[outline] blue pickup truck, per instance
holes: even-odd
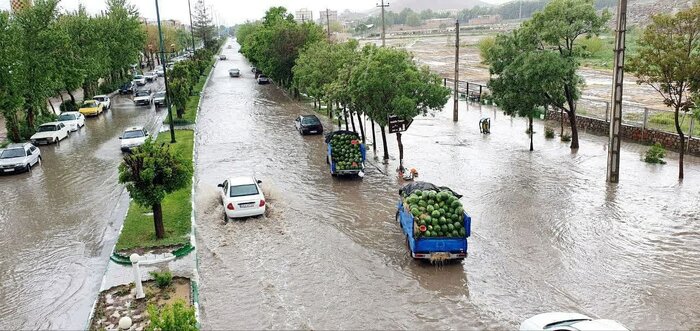
[[[365,145],[361,143],[359,136],[356,132],[341,130],[334,131],[326,135],[325,139],[327,150],[327,162],[330,166],[330,172],[332,176],[342,175],[357,176],[363,177],[364,173],[366,157],[366,150]],[[333,145],[342,146],[334,149]]]
[[[444,187],[440,188],[426,182],[416,182],[406,185],[400,192],[400,197],[397,204],[396,220],[400,225],[406,238],[406,245],[414,259],[425,259],[433,261],[456,260],[463,260],[467,255],[468,244],[467,239],[471,233],[471,218],[461,207],[461,203],[454,203],[455,210],[461,211],[461,214],[449,213],[444,214],[449,220],[443,222],[444,216],[439,216],[440,212],[436,213],[439,217],[415,216],[423,212],[420,208],[417,203],[409,208],[405,203],[407,197],[417,192],[427,195],[431,192],[435,192],[438,197],[444,192],[445,196],[453,195],[457,200],[462,197]],[[434,203],[438,204],[441,198],[436,198]],[[452,203],[455,199],[450,198]]]

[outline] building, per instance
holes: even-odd
[[[32,0],[10,0],[10,3],[13,14],[26,8],[32,6]]]
[[[328,19],[330,23],[331,22],[338,21],[338,13],[337,11],[329,10],[319,11],[320,19],[319,17],[319,22],[322,26],[326,24],[326,19]]]
[[[477,25],[488,24],[494,24],[499,23],[502,21],[502,17],[499,15],[479,15],[478,17],[470,19],[469,24]]]
[[[313,13],[310,9],[303,8],[298,10],[295,13],[295,20],[300,23],[304,23],[308,21],[313,21]]]

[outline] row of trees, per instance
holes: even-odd
[[[176,63],[171,70],[168,71],[169,84],[168,97],[173,108],[175,108],[177,118],[181,120],[186,110],[186,105],[189,98],[192,94],[195,86],[199,81],[200,77],[205,71],[208,66],[212,65],[212,59],[214,52],[208,48],[204,48],[196,51],[190,59]],[[214,50],[219,48],[214,44]]]
[[[97,90],[100,79],[106,84],[123,81],[127,76],[130,65],[137,62],[146,39],[136,9],[125,0],[106,0],[107,10],[102,16],[90,16],[82,6],[76,11],[68,13],[59,13],[58,0],[36,0],[33,5],[13,15],[8,12],[0,12],[0,95],[0,110],[5,118],[10,140],[19,141],[32,135],[37,125],[53,117],[47,106],[49,98],[64,91],[71,92],[82,87],[86,96],[94,94]]]
[[[338,44],[329,42],[324,38],[321,28],[311,23],[297,24],[283,7],[272,7],[261,22],[250,23],[237,28],[237,37],[242,46],[242,52],[259,68],[284,87],[293,89],[296,95],[303,94],[315,100],[319,107],[322,101],[328,106],[329,114],[338,118],[338,124],[343,118],[347,129],[349,120],[356,131],[354,117],[358,120],[361,137],[365,139],[362,117],[366,115],[372,122],[372,132],[375,123],[380,127],[384,149],[384,161],[389,159],[385,134],[389,116],[396,116],[401,119],[408,120],[431,111],[441,110],[447,101],[450,90],[442,86],[442,79],[425,67],[417,66],[411,54],[404,50],[392,48],[380,48],[371,44],[361,48],[355,40]],[[398,132],[399,158],[403,160],[403,145]]]
[[[594,0],[551,0],[544,9],[510,33],[497,36],[495,40],[480,45],[483,59],[489,65],[492,77],[488,83],[497,104],[508,114],[528,117],[530,122],[531,151],[532,149],[532,117],[537,107],[552,107],[566,113],[571,127],[571,149],[579,148],[578,131],[576,121],[576,107],[584,82],[578,74],[579,60],[587,52],[579,40],[596,36],[603,32],[611,15],[607,11],[597,12]],[[700,86],[700,2],[693,7],[673,15],[663,14],[655,16],[638,41],[638,52],[631,57],[627,69],[638,76],[640,84],[648,84],[660,93],[665,103],[674,110],[676,128],[680,141],[680,157],[679,178],[683,179],[683,158],[685,151],[685,137],[681,127],[682,120],[696,107]]]

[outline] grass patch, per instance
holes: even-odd
[[[651,115],[648,119],[647,128],[665,131],[673,133],[676,133],[675,122],[675,116],[673,112],[661,112]],[[697,121],[695,121],[694,128],[693,132],[690,132],[690,125],[692,114],[685,114],[685,119],[682,112],[679,116],[681,127],[685,135],[689,135],[696,136],[700,134],[700,123]]]
[[[132,201],[121,233],[116,245],[116,251],[121,251],[137,249],[146,249],[188,244],[191,227],[191,215],[192,211],[191,200],[191,191],[192,183],[190,182],[186,187],[167,195],[162,202],[163,216],[163,221],[165,229],[165,238],[156,241],[153,219],[150,208],[144,208]],[[194,132],[190,130],[175,130],[177,143],[171,145],[171,149],[188,160],[192,158],[194,142]],[[170,143],[170,132],[164,132],[158,135],[157,142]]]
[[[10,141],[6,141],[8,140],[4,141],[0,141],[0,148],[4,148],[10,144]]]
[[[604,34],[599,37],[594,37],[587,39],[584,37],[577,39],[576,44],[580,46],[584,47],[584,57],[580,59],[582,66],[600,69],[612,69],[614,64],[614,50],[615,37],[614,30]],[[625,56],[629,57],[637,54],[637,50],[638,46],[637,42],[642,32],[636,28],[630,28],[626,34],[626,41]]]
[[[200,76],[198,83],[193,87],[193,95],[190,96],[186,104],[185,111],[182,118],[177,118],[173,113],[173,123],[176,125],[188,125],[195,124],[196,120],[197,112],[197,106],[199,102],[200,98],[200,93],[203,91],[206,80],[213,67],[211,64],[205,71],[203,76]],[[170,122],[169,118],[167,115],[163,123],[168,125]]]

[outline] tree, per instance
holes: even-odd
[[[646,84],[654,88],[662,97],[666,105],[674,110],[674,125],[680,141],[679,160],[679,179],[683,180],[684,174],[685,137],[681,124],[681,112],[688,113],[693,107],[692,93],[700,91],[700,78],[698,74],[700,70],[700,2],[690,9],[678,12],[675,16],[664,14],[654,15],[651,25],[647,26],[638,42],[639,46],[638,53],[630,59],[629,67],[638,78],[638,84]]]
[[[181,119],[186,109],[186,105],[191,88],[195,82],[191,80],[190,69],[190,60],[184,61],[175,64],[172,70],[169,71],[170,82],[169,83],[168,97],[170,102],[176,109],[177,118]]]
[[[211,16],[206,7],[204,0],[197,0],[193,17],[193,31],[196,37],[201,40],[205,48],[210,48],[213,41],[216,30],[212,22]]]
[[[126,185],[132,199],[138,204],[152,209],[155,229],[156,238],[161,239],[165,237],[165,230],[163,224],[161,203],[167,194],[187,186],[193,170],[191,160],[185,159],[171,152],[168,145],[158,145],[149,138],[144,144],[133,150],[131,154],[126,155],[119,167],[119,182]]]
[[[358,109],[364,109],[366,114],[379,124],[384,141],[384,161],[388,161],[388,154],[385,137],[385,128],[388,123],[388,118],[393,115],[405,120],[410,120],[421,114],[425,114],[430,110],[441,110],[447,101],[451,90],[442,86],[441,78],[435,74],[431,73],[427,67],[419,67],[414,63],[411,55],[407,51],[391,48],[379,48],[373,45],[366,45],[363,50],[363,57],[353,72],[349,82],[353,103]],[[401,133],[397,133],[397,140],[399,151],[400,168],[402,168],[403,148]]]
[[[141,24],[138,12],[133,5],[130,5],[127,0],[107,0],[107,14],[103,23],[104,35],[105,39],[103,43],[106,47],[109,61],[110,77],[112,81],[124,79],[127,68],[132,64],[139,62],[140,52],[143,48],[146,42],[146,34]]]
[[[599,16],[593,5],[593,0],[553,0],[547,4],[543,11],[536,13],[531,20],[524,22],[521,28],[514,31],[506,38],[498,38],[492,51],[488,51],[486,62],[490,64],[490,72],[496,81],[499,75],[507,71],[514,76],[528,76],[528,68],[520,67],[514,61],[537,58],[529,55],[522,58],[520,54],[524,52],[545,53],[555,54],[558,59],[550,55],[543,57],[554,64],[564,66],[560,70],[549,70],[534,79],[521,79],[522,83],[531,85],[501,84],[499,91],[493,93],[496,99],[504,100],[518,93],[523,89],[530,91],[542,91],[542,93],[530,95],[538,100],[529,100],[534,104],[552,106],[567,113],[572,133],[571,148],[576,150],[579,146],[578,132],[576,121],[576,103],[581,94],[582,78],[576,74],[579,64],[577,59],[581,53],[580,47],[576,44],[576,39],[582,36],[597,35],[603,31],[610,15],[606,10]],[[542,90],[542,81],[546,81],[547,90]]]
[[[26,67],[20,64],[19,60],[21,57],[22,51],[19,46],[20,32],[16,25],[11,24],[9,13],[0,11],[0,31],[4,31],[0,35],[0,44],[3,45],[0,49],[0,109],[5,119],[10,140],[17,142],[21,141],[20,125],[18,116],[18,112],[23,103],[23,97],[21,93],[21,88],[22,80],[25,75],[24,71]]]
[[[418,14],[414,13],[410,13],[407,17],[406,19],[406,23],[405,24],[410,26],[415,27],[419,26],[423,24],[423,22],[421,18]]]

